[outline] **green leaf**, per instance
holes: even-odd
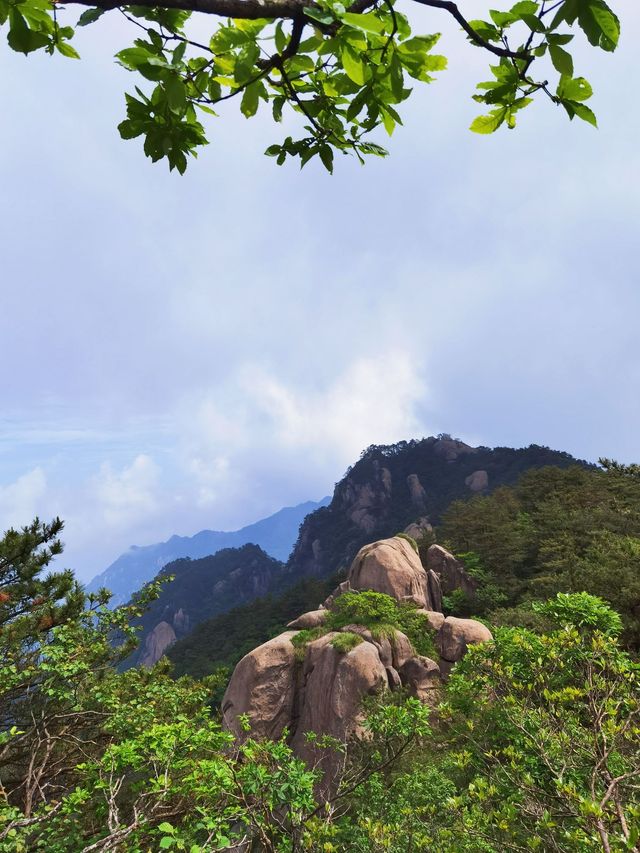
[[[92,8],[83,12],[77,22],[77,26],[82,27],[96,22],[106,11],[105,9]]]
[[[520,0],[522,1],[517,3],[511,8],[510,13],[519,17],[523,17],[526,15],[536,15],[540,5],[534,0]]]
[[[581,102],[589,99],[593,93],[592,87],[585,78],[580,77],[572,79],[564,76],[561,78],[557,88],[557,95],[562,99]]]
[[[501,29],[509,26],[517,20],[519,16],[507,12],[503,12],[496,10],[490,10],[489,14],[495,25]]]
[[[535,15],[523,14],[522,19],[533,32],[542,33],[546,33],[546,28],[543,22]]]
[[[25,55],[46,45],[49,41],[46,35],[32,31],[28,26],[27,22],[16,6],[10,8],[9,16],[10,30],[7,39],[9,45],[14,51],[24,53]]]
[[[164,836],[160,841],[158,846],[162,849],[167,849],[173,846],[175,842],[175,839],[169,836]]]
[[[597,128],[597,118],[591,109],[583,103],[573,102],[572,105],[574,114],[586,122]]]
[[[324,144],[320,146],[319,153],[320,159],[327,170],[331,175],[333,172],[333,161],[334,157],[333,150],[330,145]]]
[[[488,22],[481,20],[472,20],[468,22],[472,28],[480,37],[486,41],[500,41],[500,31],[493,25]]]
[[[373,13],[361,14],[347,12],[341,17],[342,22],[350,26],[355,27],[368,33],[379,34],[383,32],[385,28],[385,24],[376,17]]]
[[[171,834],[175,834],[175,828],[171,824],[167,822],[162,822],[164,823],[159,824],[158,828],[160,832]]]
[[[385,108],[381,108],[381,113],[384,127],[390,138],[394,131],[396,126],[396,122],[393,116]]]
[[[119,62],[122,65],[129,70],[135,70],[140,66],[148,62],[151,57],[151,55],[146,48],[138,47],[130,47],[116,53],[116,58]]]
[[[480,134],[490,134],[496,131],[500,125],[504,122],[507,112],[506,108],[498,111],[494,111],[487,115],[477,117],[470,126],[470,131]]]
[[[330,13],[310,7],[304,7],[304,15],[325,25],[331,25],[334,21],[334,17]]]
[[[549,52],[554,68],[562,75],[573,77],[574,69],[572,56],[566,51],[558,45],[549,44]]]
[[[176,76],[172,76],[165,82],[165,87],[169,108],[174,112],[181,114],[184,112],[187,103],[186,92],[186,88],[182,80]]]
[[[248,85],[244,91],[240,107],[241,111],[246,118],[249,118],[255,115],[258,109],[260,90],[260,85],[257,81]]]
[[[56,44],[56,48],[60,54],[64,56],[69,58],[80,59],[80,56],[73,46],[69,42],[59,41]]]
[[[360,55],[354,50],[350,44],[346,43],[343,46],[341,56],[342,64],[346,73],[353,82],[361,86],[366,82],[366,67]]]
[[[608,6],[603,2],[597,1],[589,4],[591,14],[593,17],[601,32],[615,47],[618,43],[620,32],[619,20]]]

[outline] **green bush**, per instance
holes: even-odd
[[[326,625],[327,629],[337,631],[350,624],[361,625],[369,629],[376,641],[387,638],[392,642],[396,631],[401,631],[408,637],[417,653],[438,659],[431,630],[424,616],[418,613],[415,605],[404,602],[399,602],[387,595],[369,590],[343,593],[334,603],[334,608],[329,614]]]
[[[331,640],[331,644],[340,654],[346,654],[359,645],[363,640],[361,636],[352,632],[340,632]]]
[[[346,625],[353,624],[362,625],[370,629],[383,624],[387,624],[398,627],[398,605],[394,598],[387,595],[369,590],[344,593],[336,599],[326,624],[331,630],[339,630]]]
[[[304,629],[299,632],[290,640],[296,651],[296,660],[300,661],[304,659],[307,645],[317,639],[325,635],[329,629],[323,625],[312,629]]]

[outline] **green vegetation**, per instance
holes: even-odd
[[[350,851],[369,853],[448,850],[464,853],[501,853],[505,850],[620,853],[638,850],[640,828],[640,668],[620,645],[621,619],[602,600],[586,593],[560,594],[531,610],[551,627],[543,634],[512,627],[497,628],[494,643],[472,647],[450,677],[436,713],[399,692],[368,698],[364,723],[367,737],[338,747],[342,768],[325,802],[318,792],[319,773],[296,758],[286,740],[238,743],[221,728],[208,703],[215,680],[172,679],[167,666],[119,672],[118,665],[136,641],[130,622],[146,601],[111,611],[106,592],[86,597],[69,572],[43,574],[60,549],[61,522],[35,523],[21,532],[10,531],[0,542],[0,853],[186,850],[195,853],[223,850],[245,838],[253,849],[274,853]],[[338,622],[355,618],[371,627],[401,626],[407,612],[386,596],[364,592],[350,595],[333,616]],[[336,638],[340,652],[347,652],[361,638],[344,631]],[[329,747],[333,739],[311,733],[311,737]]]
[[[434,52],[440,34],[414,34],[409,17],[391,1],[379,4],[371,0],[346,6],[337,0],[306,2],[271,0],[173,0],[165,6],[146,0],[125,8],[134,42],[117,53],[118,64],[136,75],[135,94],[126,94],[126,119],[118,126],[122,139],[144,138],[144,153],[154,161],[166,158],[171,169],[185,172],[187,159],[208,142],[202,120],[217,116],[223,101],[235,98],[245,118],[253,117],[263,105],[270,108],[275,122],[281,122],[285,108],[298,115],[305,131],[297,138],[290,136],[265,151],[281,164],[289,157],[298,157],[302,166],[316,155],[331,173],[335,153],[355,154],[362,163],[367,155],[384,156],[388,153],[371,135],[382,129],[390,136],[403,119],[398,111],[416,83],[429,83],[448,66],[446,58]],[[455,4],[432,0],[418,2],[454,17],[470,44],[485,51],[492,60],[489,81],[479,82],[474,98],[485,112],[470,124],[473,132],[487,135],[502,126],[515,128],[517,114],[537,96],[563,108],[569,116],[596,125],[596,117],[586,103],[593,89],[575,67],[569,45],[578,33],[592,45],[609,52],[616,49],[620,32],[619,19],[603,0],[561,0],[557,3],[524,0],[507,9],[490,11],[490,20],[467,20]],[[114,8],[111,0],[71,0],[58,12],[44,0],[0,0],[0,25],[7,25],[8,47],[25,55],[38,50],[80,58],[72,43],[75,26],[93,25]],[[68,5],[90,6],[78,19],[69,17]]]
[[[498,489],[490,495],[454,503],[445,514],[438,532],[439,539],[462,557],[481,582],[478,594],[469,600],[460,595],[453,604],[458,613],[483,615],[500,625],[545,625],[533,609],[533,603],[561,592],[569,593],[586,591],[601,598],[621,615],[624,627],[623,642],[636,650],[640,648],[640,479],[615,469],[607,471],[574,467],[564,470],[548,467],[526,472],[514,487]],[[473,552],[474,565],[470,565],[468,552]]]
[[[546,636],[515,628],[498,628],[493,644],[473,647],[454,671],[427,738],[417,739],[388,772],[375,772],[354,795],[346,815],[334,825],[323,827],[326,849],[364,853],[444,850],[459,853],[501,853],[505,851],[558,851],[564,853],[637,850],[640,833],[640,669],[621,648],[614,631],[615,615],[594,596],[561,596],[540,608],[549,619],[561,619]]]
[[[155,579],[163,585],[158,595],[146,608],[139,621],[143,641],[159,622],[166,621],[172,625],[178,638],[186,635],[201,622],[226,611],[233,607],[255,599],[256,591],[279,590],[286,581],[284,573],[284,564],[270,556],[257,545],[247,544],[237,548],[225,548],[210,556],[198,559],[183,558],[166,565]],[[131,665],[137,663],[145,647],[142,642],[138,651],[127,663]]]
[[[352,632],[345,631],[336,635],[331,641],[331,645],[341,654],[345,654],[352,650],[363,642],[363,638],[359,635]]]
[[[374,639],[379,640],[385,637],[393,641],[396,631],[400,631],[408,637],[417,653],[432,658],[438,657],[434,644],[432,633],[424,616],[417,612],[416,606],[409,603],[400,603],[390,596],[369,590],[345,592],[335,602],[326,622],[326,629],[331,630],[339,630],[351,624],[361,625],[369,629]]]
[[[396,538],[400,538],[404,539],[409,542],[411,546],[418,555],[419,553],[419,549],[418,544],[414,538],[403,532],[395,534]]]
[[[223,614],[200,624],[190,633],[168,650],[167,655],[172,662],[177,675],[187,674],[200,678],[211,674],[221,667],[231,668],[249,651],[284,630],[287,623],[307,611],[316,609],[336,585],[336,578],[320,580],[308,577],[278,595],[274,594],[255,599],[250,603],[233,609]]]

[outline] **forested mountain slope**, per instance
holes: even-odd
[[[514,487],[497,489],[493,494],[453,503],[444,515],[438,531],[438,539],[459,554],[463,554],[467,567],[479,580],[478,591],[472,596],[459,595],[453,603],[458,613],[487,616],[494,624],[535,625],[531,602],[546,599],[559,592],[568,593],[585,591],[603,598],[622,616],[624,625],[623,640],[636,651],[640,649],[640,478],[625,476],[617,471],[587,470],[576,466],[566,470],[548,468],[526,472]]]
[[[458,440],[443,435],[420,440],[404,441],[394,445],[369,447],[336,485],[331,503],[306,517],[287,567],[293,577],[309,575],[322,577],[347,568],[360,546],[376,539],[392,536],[420,518],[426,518],[435,525],[452,501],[478,494],[486,494],[500,486],[514,484],[525,470],[549,465],[563,468],[577,464],[588,468],[587,463],[576,460],[569,454],[534,445],[523,449],[471,447]]]
[[[573,466],[578,472],[596,470],[566,454],[535,446],[518,450],[507,448],[472,448],[452,439],[440,437],[390,446],[369,448],[336,486],[331,504],[308,516],[301,528],[299,540],[284,572],[277,575],[277,584],[270,587],[267,596],[236,608],[230,613],[201,621],[194,633],[185,634],[168,653],[180,672],[206,674],[219,665],[233,665],[250,648],[278,632],[299,611],[315,607],[328,591],[327,578],[337,579],[345,572],[359,547],[378,538],[383,538],[414,525],[413,535],[422,535],[427,546],[435,537],[426,519],[437,523],[453,499],[482,497],[506,483],[515,483],[523,472],[546,465],[557,471]],[[479,590],[476,602],[456,602],[462,611],[507,601],[489,585]],[[172,591],[169,586],[166,593],[169,600]],[[286,595],[276,594],[290,587]]]
[[[202,621],[224,612],[239,604],[251,601],[273,588],[278,588],[284,573],[284,564],[268,555],[258,545],[248,544],[238,548],[224,549],[211,556],[195,560],[186,558],[172,562],[158,575],[158,579],[173,576],[173,580],[164,587],[158,599],[152,602],[139,621],[142,627],[141,642],[130,662],[147,666],[156,662],[168,646],[187,634]]]

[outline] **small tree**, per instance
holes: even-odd
[[[501,850],[580,851],[596,850],[617,851],[640,849],[640,669],[616,642],[622,621],[600,599],[584,594],[562,595],[537,609],[560,625],[557,631],[541,637],[523,629],[498,629],[494,645],[473,647],[452,675],[448,702],[442,710],[449,721],[451,744],[468,785],[453,801],[466,832],[481,841],[489,841]]]

